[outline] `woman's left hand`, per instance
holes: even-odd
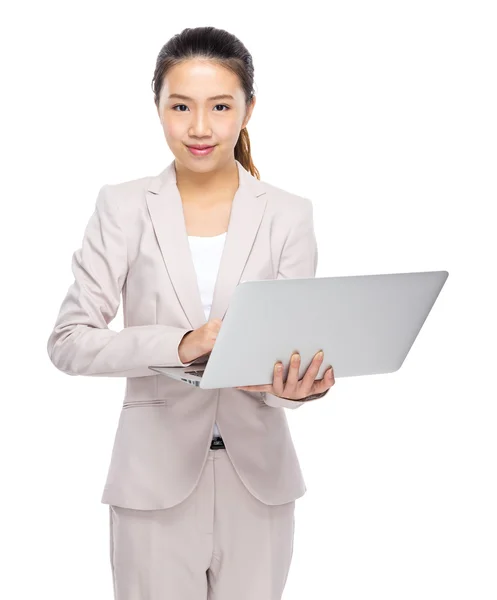
[[[297,353],[292,355],[287,378],[283,383],[283,367],[282,363],[278,361],[275,365],[272,384],[245,386],[234,387],[238,389],[250,391],[268,392],[281,398],[293,400],[302,400],[308,396],[325,392],[335,384],[334,376],[332,366],[325,372],[323,378],[315,380],[317,374],[324,358],[324,353],[321,351],[315,355],[303,378],[299,381],[298,377],[300,362],[300,355]]]

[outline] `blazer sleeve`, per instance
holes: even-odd
[[[313,206],[311,201],[306,198],[303,209],[291,230],[284,245],[278,268],[277,279],[302,278],[310,278],[316,275],[318,260],[318,252],[317,243],[314,231],[313,214]],[[299,407],[308,402],[324,397],[330,390],[312,395],[300,400],[285,399],[268,392],[261,392],[264,401],[267,405],[277,408],[282,407],[294,409]]]
[[[47,349],[51,362],[61,371],[70,375],[129,377],[158,376],[148,365],[187,366],[193,363],[182,363],[178,354],[178,347],[184,335],[193,329],[157,324],[126,327],[118,332],[109,329],[108,325],[115,317],[119,307],[121,292],[127,276],[128,262],[126,237],[118,221],[119,207],[115,202],[109,202],[108,187],[107,183],[99,191],[94,211],[86,226],[81,247],[73,253],[72,270],[74,279],[61,305],[53,330],[48,339]]]

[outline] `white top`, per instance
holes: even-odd
[[[225,232],[216,236],[188,236],[191,251],[203,308],[207,321],[209,319],[212,303],[214,288],[227,233]],[[213,437],[221,435],[216,422],[213,431]]]

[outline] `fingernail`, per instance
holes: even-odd
[[[292,355],[292,361],[296,363],[299,358],[299,354],[297,353]]]
[[[282,365],[283,364],[279,363],[277,364],[276,365],[276,370],[279,371],[282,369]]]
[[[324,356],[324,352],[323,351],[319,351],[316,356],[319,360],[320,359]]]

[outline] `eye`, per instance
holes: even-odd
[[[179,107],[184,107],[189,108],[184,104],[179,104],[172,107],[173,110]],[[221,106],[226,108],[229,110],[230,107],[226,105],[222,104],[218,104],[214,106],[218,107]],[[182,110],[180,111],[175,111],[178,112],[186,112]],[[215,111],[218,112],[226,112],[224,111]]]

